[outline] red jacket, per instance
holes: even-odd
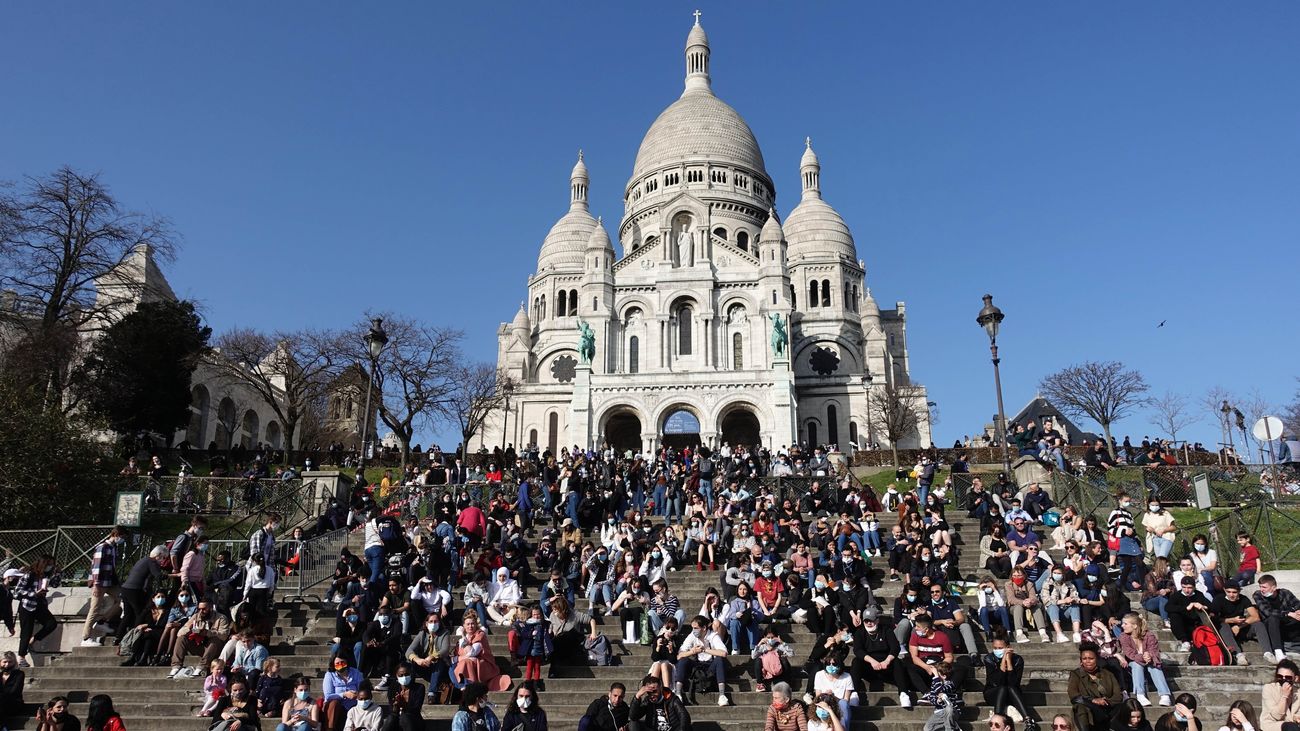
[[[456,522],[457,527],[463,528],[468,532],[481,538],[486,536],[486,518],[482,510],[472,505],[462,510],[459,515]]]

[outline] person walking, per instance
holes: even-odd
[[[109,620],[118,618],[120,610],[120,582],[117,571],[121,562],[126,539],[124,527],[115,526],[104,540],[95,547],[92,557],[90,576],[87,583],[91,590],[91,596],[83,631],[82,646],[102,646],[102,636],[114,631]],[[95,636],[94,632],[99,632],[101,636]]]

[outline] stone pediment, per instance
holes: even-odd
[[[655,259],[652,257],[646,258],[648,253],[653,250],[658,251],[661,245],[661,240],[657,238],[652,242],[642,246],[633,251],[614,264],[614,271],[617,272],[629,266],[632,262],[644,259],[648,263],[653,266]]]
[[[720,267],[726,267],[735,264],[748,264],[757,267],[760,263],[759,258],[748,252],[740,249],[729,241],[710,234],[713,250],[713,262]]]

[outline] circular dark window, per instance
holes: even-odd
[[[830,375],[838,370],[840,360],[838,354],[835,350],[824,347],[818,347],[811,352],[810,361],[810,365],[813,371],[820,375],[825,376]]]
[[[576,359],[569,355],[562,355],[553,360],[551,366],[551,374],[558,382],[565,383],[571,382],[575,376],[577,363]]]

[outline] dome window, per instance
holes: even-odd
[[[728,240],[728,234],[725,228],[721,227],[718,227],[713,230],[713,235],[725,241]]]
[[[743,251],[748,251],[749,243],[749,234],[743,230],[736,233],[736,245]]]

